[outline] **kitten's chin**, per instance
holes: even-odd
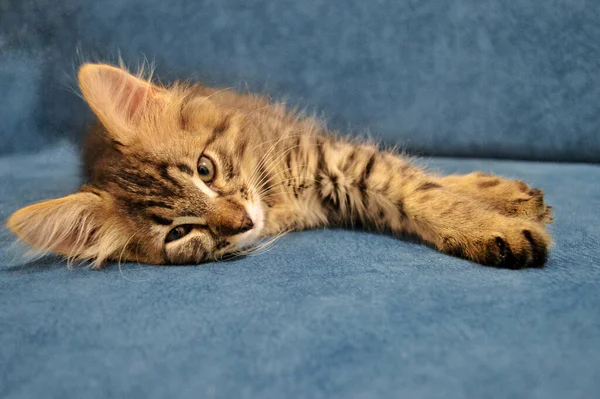
[[[251,219],[253,223],[254,227],[250,230],[236,236],[237,244],[237,249],[244,249],[249,247],[257,241],[261,237],[262,231],[264,227],[264,213],[259,201],[250,201],[245,204],[246,211]]]

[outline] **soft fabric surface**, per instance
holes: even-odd
[[[520,271],[497,270],[446,256],[420,244],[362,232],[322,230],[290,234],[263,255],[194,267],[158,267],[130,264],[94,271],[79,267],[71,270],[52,257],[22,265],[9,249],[13,236],[0,228],[0,398],[296,398],[591,398],[600,391],[600,165],[432,158],[420,161],[446,172],[484,170],[524,180],[544,190],[557,219],[550,229],[556,241],[546,268]],[[600,162],[600,6],[586,0],[383,0],[379,1],[105,0],[0,0],[0,218],[29,203],[70,193],[78,187],[78,163],[74,146],[91,114],[76,93],[75,70],[83,60],[117,61],[119,52],[132,68],[146,57],[157,64],[157,74],[166,81],[189,77],[209,84],[267,93],[324,116],[332,129],[362,133],[422,154],[562,161]]]
[[[161,0],[4,0],[0,2],[0,116],[0,152],[40,148],[63,136],[76,138],[89,115],[83,102],[73,95],[75,69],[82,59],[116,60],[120,51],[129,66],[138,65],[145,57],[156,62],[158,75],[168,81],[179,77],[199,79],[215,85],[265,92],[325,115],[334,129],[366,133],[421,153],[449,155],[557,160],[600,161],[600,72],[600,8],[594,0],[386,0],[376,1],[354,0],[284,1],[202,0],[165,1]]]
[[[321,230],[290,234],[264,255],[195,267],[157,267],[129,264],[97,271],[78,268],[71,271],[51,258],[25,265],[7,265],[9,233],[1,231],[0,305],[0,398],[155,398],[166,397],[189,398],[422,398],[592,398],[600,392],[600,249],[600,166],[475,160],[430,159],[422,161],[445,172],[483,170],[520,178],[545,190],[548,202],[554,206],[556,221],[550,228],[556,242],[546,269],[513,271],[483,267],[444,255],[419,244],[361,232]],[[0,215],[3,219],[23,204],[71,192],[78,184],[75,152],[65,146],[35,155],[13,155],[0,158]]]

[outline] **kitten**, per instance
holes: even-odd
[[[551,208],[544,204],[542,192],[523,183],[481,173],[443,177],[429,174],[392,151],[380,151],[377,146],[334,136],[312,118],[300,117],[286,110],[283,104],[269,103],[265,98],[195,85],[158,86],[118,68],[102,64],[83,64],[77,76],[83,96],[100,121],[89,135],[84,151],[84,168],[87,181],[76,194],[31,205],[15,212],[8,220],[8,228],[23,241],[36,249],[61,254],[73,261],[91,261],[97,268],[108,260],[126,260],[157,264],[195,264],[245,252],[263,238],[289,231],[326,226],[356,226],[397,235],[412,234],[443,252],[487,265],[512,268],[543,266],[551,239],[544,226],[552,221]]]

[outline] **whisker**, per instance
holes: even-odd
[[[256,166],[256,167],[253,173],[249,179],[251,185],[255,185],[254,177],[255,179],[255,174],[263,168],[264,164],[268,157],[271,153],[282,140],[286,139],[290,135],[283,135],[283,136],[277,139],[277,140],[267,151],[261,158]]]
[[[273,168],[277,166],[277,162],[284,156],[294,149],[300,146],[301,145],[297,145],[290,148],[289,148],[282,153],[278,155],[276,159],[272,160],[270,164],[268,166],[269,170],[263,170],[263,174],[267,174],[255,185],[257,186],[259,190],[266,184],[268,175],[273,169]]]
[[[260,241],[252,247],[237,252],[235,256],[256,256],[264,253],[267,248],[271,247],[280,239],[285,235],[294,230],[288,229],[281,232],[274,236],[267,239],[266,241],[262,240]]]
[[[307,182],[313,182],[317,180],[317,179],[311,177],[307,177],[299,176],[297,177],[293,177],[285,179],[282,179],[273,184],[273,186],[269,188],[263,190],[258,193],[261,197],[265,194],[266,194],[279,188],[281,188],[281,185],[290,182],[298,181]]]
[[[262,173],[267,173],[271,171],[273,168],[277,166],[277,162],[280,159],[292,150],[298,147],[302,146],[302,144],[299,144],[285,150],[284,149],[285,152],[279,155],[276,159],[272,160],[270,165],[269,166],[269,170]],[[264,176],[263,179],[258,182],[259,183],[254,185],[258,188],[259,192],[267,181]],[[316,143],[317,146],[323,145],[323,143]]]
[[[309,129],[308,128],[299,130],[291,131],[276,139],[277,140],[267,151],[259,161],[254,171],[249,180],[254,184],[255,182],[253,179],[259,170],[264,167],[264,162],[267,161],[269,156],[279,143],[284,140],[295,137],[306,135],[305,131]],[[255,145],[254,149],[258,147],[258,146],[263,144],[260,144],[256,146]],[[274,141],[270,140],[266,142]],[[260,174],[264,174],[264,170],[263,172]]]
[[[286,168],[280,171],[276,174],[272,176],[272,179],[282,174],[295,169],[300,169],[304,168],[309,165],[298,165],[294,168],[292,167]],[[298,176],[293,178],[291,179],[303,179],[303,176]],[[280,181],[277,182],[273,184],[279,184],[282,182]]]
[[[270,240],[264,243],[259,247],[250,253],[249,256],[256,256],[261,255],[267,252],[268,251],[273,249],[277,241],[278,241],[290,232],[292,230],[285,230],[275,236]]]
[[[129,244],[137,234],[141,232],[143,230],[139,227],[129,238],[125,243],[123,247],[119,256],[119,259],[117,263],[118,265],[120,275],[126,280],[132,282],[141,282],[144,280],[134,280],[127,277],[125,275],[122,268],[122,259],[123,255]],[[138,259],[137,263],[140,267],[141,266]],[[136,259],[137,257],[137,252],[136,254]]]

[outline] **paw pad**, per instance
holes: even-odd
[[[495,241],[497,246],[500,253],[499,259],[500,263],[504,262],[506,258],[507,254],[507,246],[505,241],[500,237],[496,237]]]
[[[500,237],[495,237],[495,243],[499,252],[498,256],[493,264],[494,266],[503,268],[516,269],[523,267],[524,262],[520,259],[514,256],[510,246],[507,241]]]

